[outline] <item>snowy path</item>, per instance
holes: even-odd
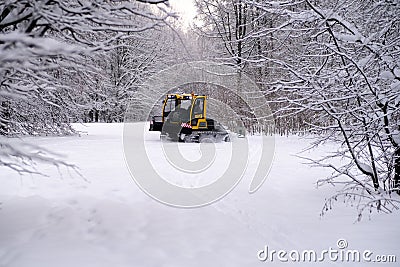
[[[301,164],[299,159],[291,155],[304,148],[305,142],[296,137],[277,137],[275,160],[268,179],[258,192],[250,195],[247,191],[251,176],[245,176],[237,188],[222,200],[212,205],[195,209],[182,209],[169,207],[159,203],[140,191],[130,176],[124,161],[122,142],[122,124],[76,126],[89,132],[81,137],[43,138],[33,139],[35,143],[65,155],[67,160],[78,165],[87,181],[77,175],[62,168],[58,170],[50,166],[43,166],[49,177],[31,176],[20,176],[6,169],[0,169],[0,266],[97,266],[250,266],[283,265],[278,261],[261,263],[257,258],[257,252],[266,245],[271,249],[299,250],[312,249],[319,251],[335,246],[338,238],[346,238],[350,249],[370,250],[377,254],[396,254],[400,262],[400,251],[398,244],[400,233],[398,226],[400,214],[373,216],[371,221],[367,218],[355,224],[356,210],[337,203],[333,211],[323,217],[319,216],[325,196],[329,195],[331,188],[326,187],[315,189],[316,178],[326,175],[326,170],[313,169]],[[366,266],[361,263],[335,263],[327,260],[320,266]],[[158,150],[157,135],[149,134],[149,150]],[[293,263],[294,266],[309,266],[309,263]],[[380,266],[396,266],[395,262],[383,264]],[[186,152],[190,154],[190,146],[185,146]],[[198,150],[193,149],[193,158]]]

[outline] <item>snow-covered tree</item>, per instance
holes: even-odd
[[[251,53],[241,57],[247,66],[244,71],[254,68],[260,68],[260,75],[267,76],[259,80],[262,84],[262,90],[272,105],[276,116],[278,128],[283,125],[288,128],[305,129],[320,136],[315,145],[328,141],[338,143],[338,149],[324,159],[313,159],[314,164],[330,168],[335,172],[332,176],[318,182],[342,185],[342,189],[326,202],[326,209],[340,196],[350,200],[356,200],[361,214],[366,209],[376,208],[381,211],[390,211],[397,208],[398,199],[390,193],[399,192],[400,178],[400,125],[399,121],[400,93],[400,21],[398,17],[400,6],[399,1],[349,1],[345,0],[333,1],[265,1],[243,0],[242,5],[247,5],[253,17],[248,19],[254,24],[246,24],[249,28],[244,39],[247,43],[252,43],[261,45]],[[214,1],[216,7],[228,1]]]
[[[254,1],[238,0],[233,1],[219,0],[209,0],[205,1],[196,1],[199,13],[198,17],[197,32],[200,36],[214,42],[213,49],[209,49],[214,53],[209,57],[237,67],[238,71],[244,73],[252,78],[258,84],[260,91],[266,91],[267,87],[266,84],[287,74],[265,59],[269,59],[282,57],[285,52],[281,50],[282,46],[282,42],[273,30],[267,31],[266,27],[271,28],[278,27],[280,24],[285,23],[285,18],[278,12],[274,12],[262,8],[264,1],[258,0]],[[275,126],[275,131],[281,134],[287,134],[297,130],[304,130],[304,125],[300,122],[302,114],[297,116],[282,116],[276,119]],[[279,110],[284,104],[270,101],[269,105],[273,111]],[[274,99],[277,97],[270,92],[268,98]],[[285,40],[285,42],[290,42],[290,40]]]
[[[272,60],[276,65],[287,70],[290,78],[277,80],[273,87],[283,92],[281,100],[289,104],[284,111],[291,110],[295,112],[311,111],[314,116],[307,120],[313,132],[320,135],[318,143],[329,141],[337,142],[340,146],[338,150],[325,158],[313,161],[318,165],[332,168],[335,174],[327,179],[321,179],[320,183],[344,184],[342,190],[329,199],[326,208],[339,196],[349,199],[362,200],[358,206],[360,211],[374,207],[387,212],[396,207],[397,199],[390,196],[391,192],[399,190],[400,172],[399,122],[400,92],[400,22],[397,15],[400,10],[399,1],[390,1],[375,3],[367,1],[342,1],[333,2],[306,1],[286,7],[282,4],[279,8],[289,22],[280,29],[291,33],[289,38],[295,38],[298,48],[291,57]],[[332,163],[332,158],[342,158],[340,165]],[[343,177],[348,177],[344,182]]]
[[[93,62],[103,53],[118,48],[118,42],[126,42],[137,39],[145,32],[164,25],[170,14],[163,3],[167,0],[108,1],[14,0],[2,0],[0,6],[0,135],[7,136],[26,134],[68,134],[72,131],[68,124],[70,118],[80,116],[78,110],[90,102],[90,93],[97,90],[103,83]],[[7,139],[1,138],[0,165],[10,166],[11,162],[19,158],[21,170],[27,170],[31,160],[36,158],[45,159],[45,157],[36,156],[25,149],[15,149]],[[149,4],[154,4],[150,9]]]
[[[203,1],[196,1],[196,5],[199,10],[198,20],[201,20],[201,27],[197,27],[197,29],[202,35],[214,40],[217,48],[214,52],[217,58],[226,60],[230,63],[238,67],[238,69],[242,69],[245,62],[244,59],[253,51],[252,41],[245,38],[249,29],[249,8],[247,3],[242,0],[227,1],[219,0],[207,0]]]

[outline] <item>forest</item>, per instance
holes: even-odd
[[[2,0],[0,5],[0,165],[21,173],[32,172],[32,162],[39,161],[61,164],[50,152],[37,153],[37,149],[13,146],[8,139],[24,136],[63,136],[76,134],[70,123],[84,122],[123,122],[127,106],[140,86],[150,77],[172,65],[195,61],[211,61],[230,66],[254,80],[265,102],[272,108],[275,125],[274,135],[311,135],[315,137],[314,146],[330,142],[336,143],[336,149],[324,157],[308,159],[310,164],[331,169],[333,175],[319,179],[318,184],[338,184],[341,189],[326,202],[327,206],[338,198],[366,201],[365,207],[391,212],[400,202],[391,196],[399,192],[400,182],[400,17],[400,2],[396,0],[375,1],[347,0],[324,1],[316,0],[194,0],[197,14],[189,27],[183,27],[169,2],[165,0],[73,1],[51,0]],[[243,110],[239,115],[251,122],[258,118]],[[240,100],[228,104],[235,110],[242,109]],[[222,99],[223,91],[211,93],[214,97]],[[332,164],[331,159],[340,159],[340,163]]]

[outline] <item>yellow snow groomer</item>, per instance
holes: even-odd
[[[213,142],[224,141],[230,141],[229,134],[222,125],[212,119],[207,117],[207,101],[208,97],[204,95],[186,94],[167,94],[163,102],[161,116],[153,116],[150,122],[150,131],[160,131],[162,139],[169,138],[167,139],[183,142],[200,142],[209,141]]]

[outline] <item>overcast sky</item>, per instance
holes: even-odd
[[[194,5],[193,0],[170,0],[171,5],[176,12],[178,12],[182,19],[183,24],[187,27],[196,15],[196,9]]]

